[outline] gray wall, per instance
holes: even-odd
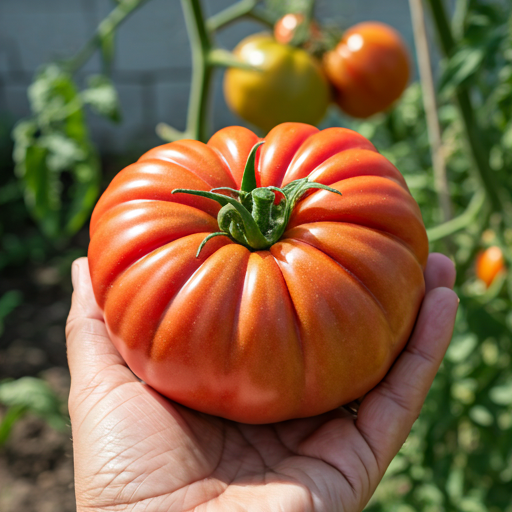
[[[136,149],[160,142],[153,131],[157,122],[165,121],[180,129],[184,129],[190,81],[190,52],[179,0],[152,0],[135,12],[118,30],[113,76],[119,92],[123,113],[123,124],[115,125],[91,115],[90,124],[94,139],[103,151],[119,152],[129,147]],[[0,111],[7,112],[17,119],[30,114],[26,90],[38,66],[52,59],[71,56],[85,43],[101,20],[114,6],[113,0],[0,0]],[[398,28],[413,49],[413,41],[407,0],[318,0],[318,14],[320,18],[333,18],[343,28],[361,20],[380,20]],[[259,24],[248,22],[240,22],[222,31],[218,38],[219,45],[231,50],[245,35],[263,29]],[[240,120],[228,111],[221,93],[221,71],[216,76],[213,120],[215,129],[231,124],[240,124]],[[206,11],[212,14],[231,4],[235,0],[202,0]],[[97,54],[78,74],[78,78],[100,70],[100,60]]]

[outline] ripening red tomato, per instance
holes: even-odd
[[[505,263],[502,251],[498,246],[492,246],[483,251],[478,255],[476,263],[476,276],[485,283],[488,288],[499,273],[504,271],[505,267]]]
[[[234,126],[220,130],[206,144],[193,140],[183,140],[155,147],[116,176],[100,199],[92,215],[89,260],[94,292],[112,339],[132,371],[161,394],[194,409],[245,423],[266,423],[321,414],[364,395],[382,379],[410,336],[424,292],[423,270],[428,256],[428,241],[419,208],[399,171],[362,136],[345,128],[318,129],[306,124],[284,123],[271,130],[261,147],[254,147],[261,140],[249,129]]]
[[[406,45],[398,32],[386,24],[374,22],[365,22],[356,25],[347,30],[336,47],[324,55],[324,68],[328,78],[334,87],[336,96],[336,101],[342,110],[353,117],[365,118],[387,109],[401,96],[407,85],[410,74],[409,57]]]

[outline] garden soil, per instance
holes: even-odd
[[[57,268],[49,266],[36,269],[28,280],[26,276],[1,278],[0,294],[9,289],[17,289],[23,293],[23,303],[6,318],[4,332],[0,338],[0,380],[8,378],[18,378],[29,375],[43,378],[62,399],[63,405],[67,403],[70,380],[66,359],[65,336],[65,322],[70,306],[71,286],[67,267],[65,274]],[[15,424],[5,445],[0,448],[0,512],[71,512],[76,510],[75,503],[71,432],[69,425],[62,431],[54,430],[42,419],[32,415],[27,415]],[[5,408],[0,408],[0,417],[5,413]]]

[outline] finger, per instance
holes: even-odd
[[[438,287],[444,287],[452,289],[455,283],[456,273],[454,263],[446,256],[439,253],[433,253],[429,255],[427,265],[425,271],[425,277],[426,293]]]
[[[72,272],[72,277],[74,289],[72,299],[72,304],[66,327],[68,362],[70,369],[74,391],[79,391],[90,386],[98,374],[107,368],[125,364],[119,353],[110,340],[103,318],[102,312],[96,302],[93,292],[87,258],[80,258],[73,263]],[[124,374],[119,378],[134,378],[132,373]],[[106,384],[111,385],[111,382],[107,382],[103,379]]]
[[[361,404],[356,425],[375,455],[379,468],[383,473],[406,439],[418,415],[451,339],[459,299],[452,290],[443,287],[432,290],[425,298],[412,336],[405,349],[383,381],[367,395]]]

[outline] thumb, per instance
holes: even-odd
[[[71,309],[67,321],[66,330],[68,362],[72,380],[71,394],[75,396],[93,388],[107,392],[120,383],[135,380],[135,376],[128,370],[122,358],[110,339],[104,321],[103,314],[94,297],[87,258],[80,258],[73,263],[72,270],[73,292]]]

